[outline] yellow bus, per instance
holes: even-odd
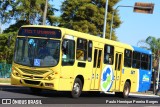
[[[82,91],[101,92],[115,92],[115,96],[116,95],[123,97],[128,97],[130,92],[141,92],[146,91],[150,88],[151,76],[151,63],[151,51],[132,46],[118,42],[79,32],[63,28],[51,26],[33,25],[25,25],[20,28],[17,35],[14,54],[14,61],[12,66],[11,81],[11,85],[20,85],[25,86],[30,88],[32,92],[39,92],[43,89],[47,89],[59,91],[70,91],[73,98],[77,98],[81,95]]]

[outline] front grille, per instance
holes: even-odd
[[[31,70],[20,68],[20,70],[24,73],[30,74],[34,74],[41,75],[46,73],[50,71],[37,70]]]
[[[42,79],[44,77],[35,76],[31,77],[33,76],[27,75],[23,75],[23,77],[33,78],[38,79]]]
[[[25,80],[23,81],[27,84],[39,85],[40,83],[40,81],[35,81],[29,80]]]

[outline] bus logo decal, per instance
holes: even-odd
[[[143,77],[142,81],[149,82],[149,75],[148,77],[145,73],[145,75],[143,75]]]
[[[113,81],[113,71],[111,67],[112,66],[107,66],[103,69],[101,77],[101,87],[102,91],[106,92],[109,91],[112,85]]]

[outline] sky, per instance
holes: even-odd
[[[122,22],[121,26],[117,29],[115,30],[119,41],[132,45],[136,46],[145,45],[142,43],[138,41],[143,40],[144,40],[149,36],[153,36],[157,38],[160,38],[160,0],[121,0],[115,7],[119,5],[134,6],[135,2],[139,2],[152,3],[154,4],[154,9],[153,14],[149,14],[137,13],[133,12],[133,8],[121,7],[118,8],[119,12],[119,15]]]
[[[125,43],[136,46],[145,45],[144,43],[138,41],[144,40],[149,36],[153,36],[157,38],[160,38],[160,0],[121,0],[121,1],[117,3],[117,5],[113,8],[115,8],[120,5],[129,6],[134,6],[135,2],[153,3],[154,5],[154,9],[153,14],[151,14],[137,13],[133,12],[133,8],[125,7],[120,7],[118,8],[120,19],[122,22],[122,23],[119,28],[118,27],[115,31],[119,41]],[[60,6],[63,0],[54,0],[53,3],[56,8],[60,9]],[[60,13],[56,13],[56,15],[60,15]]]
[[[115,8],[120,5],[129,6],[134,6],[135,2],[139,2],[152,3],[154,4],[154,9],[153,14],[149,14],[137,13],[133,12],[133,8],[125,7],[120,7],[118,8],[120,19],[122,22],[122,23],[119,28],[118,27],[115,31],[119,41],[125,43],[136,46],[143,45],[145,45],[142,43],[138,41],[144,40],[149,36],[153,36],[157,38],[160,38],[160,0],[121,0],[121,1],[117,3],[117,5],[113,8]],[[64,0],[54,0],[50,3],[53,4],[55,8],[60,9],[60,6]],[[3,29],[9,26],[8,24],[4,25],[3,24]],[[56,12],[55,15],[58,16],[60,15],[60,12]]]

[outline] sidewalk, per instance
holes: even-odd
[[[12,85],[9,83],[0,83],[0,85]]]
[[[10,78],[0,78],[0,85],[11,85],[10,80],[11,82]]]

